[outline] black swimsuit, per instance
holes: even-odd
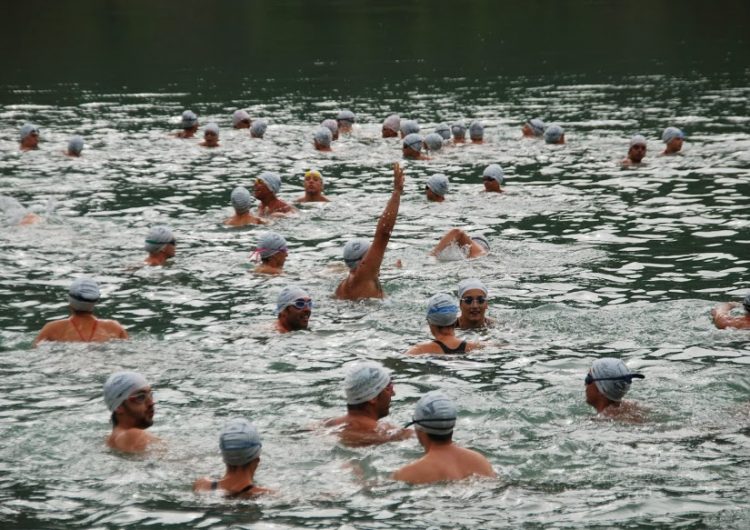
[[[227,492],[227,496],[233,497],[234,496],[239,496],[251,490],[254,486],[253,484],[249,484],[237,492]],[[210,485],[211,490],[218,490],[219,481],[213,480]]]
[[[447,354],[462,353],[466,353],[466,347],[467,343],[464,339],[456,348],[451,348],[442,342],[435,339],[432,341],[439,345],[443,352],[443,353]]]

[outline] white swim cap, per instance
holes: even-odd
[[[599,391],[611,401],[620,402],[629,390],[633,378],[643,378],[643,374],[632,374],[622,360],[614,358],[602,358],[593,362],[590,372]]]
[[[181,120],[181,127],[184,129],[189,129],[195,126],[197,122],[198,118],[196,114],[189,110],[187,110],[182,113]]]
[[[430,151],[437,151],[441,149],[443,145],[443,137],[439,134],[435,132],[426,134],[424,138],[424,142]]]
[[[255,252],[259,254],[262,259],[268,258],[280,252],[288,252],[287,243],[284,237],[277,233],[272,231],[262,233],[259,237],[257,246]]]
[[[458,297],[462,298],[467,291],[472,290],[481,290],[487,297],[488,291],[486,287],[480,279],[476,278],[469,278],[461,281],[458,285]]]
[[[216,134],[216,136],[219,136],[219,128],[217,124],[213,122],[207,124],[204,129],[204,134],[208,132],[210,132]]]
[[[547,144],[554,144],[558,143],[561,139],[564,133],[563,128],[556,124],[553,124],[548,126],[545,130],[544,135],[544,139]]]
[[[444,327],[445,326],[450,326],[456,323],[458,317],[459,309],[458,305],[454,297],[446,293],[438,293],[429,299],[427,305],[427,310],[426,314],[428,322],[433,325]]]
[[[416,133],[412,133],[407,135],[403,140],[403,147],[407,147],[420,153],[423,146],[424,140],[422,136]]]
[[[33,133],[39,134],[39,130],[36,125],[29,123],[25,123],[21,128],[19,132],[19,138],[22,142],[25,138]]]
[[[445,123],[440,123],[435,129],[435,133],[439,134],[444,140],[449,140],[451,137],[451,130],[449,126]]]
[[[466,131],[466,127],[464,121],[456,121],[451,127],[451,131],[452,135],[456,138],[465,138]]]
[[[294,285],[289,285],[280,292],[277,299],[277,308],[276,310],[277,314],[281,313],[285,308],[294,305],[295,301],[299,299],[311,299],[310,295],[305,290],[298,286]]]
[[[247,213],[250,209],[252,204],[253,198],[249,191],[245,187],[239,186],[231,191],[230,201],[235,210],[239,214]]]
[[[353,269],[357,266],[368,250],[370,246],[370,242],[364,239],[355,239],[347,242],[343,250],[343,258],[349,269]]]
[[[483,125],[480,121],[472,121],[469,127],[469,135],[472,140],[476,139],[479,140],[483,139],[484,129]]]
[[[153,254],[161,250],[166,244],[175,244],[175,238],[170,228],[163,225],[158,225],[151,228],[145,240],[144,248],[149,254]]]
[[[378,363],[373,361],[362,361],[349,366],[346,373],[345,380],[345,389],[347,405],[357,405],[363,403],[372,399],[379,395],[388,385],[391,381],[391,377],[384,367]]]
[[[630,141],[629,146],[632,147],[636,145],[640,145],[647,146],[647,141],[645,137],[639,134],[637,134],[632,137]]]
[[[68,144],[68,151],[76,155],[80,155],[84,146],[84,139],[78,135],[74,135],[69,139]]]
[[[226,423],[220,432],[219,439],[219,446],[222,453],[222,457],[225,463],[230,466],[243,466],[255,459],[259,457],[262,446],[260,435],[254,425],[248,421],[242,418],[233,418]]]
[[[531,129],[535,137],[539,137],[543,136],[546,128],[546,125],[542,119],[538,118],[533,118],[525,122]]]
[[[280,192],[281,183],[281,179],[279,175],[275,173],[271,172],[264,172],[256,178],[263,181],[267,188],[275,195]]]
[[[234,128],[243,121],[251,122],[251,118],[249,114],[244,110],[236,110],[232,116],[232,121]]]
[[[148,382],[141,374],[133,372],[117,372],[109,377],[105,383],[103,389],[104,399],[107,406],[110,411],[114,411],[133,393],[138,390],[149,386]]]
[[[76,311],[92,312],[101,295],[98,285],[93,279],[86,277],[80,277],[73,281],[69,288],[69,305]]]
[[[322,126],[317,128],[313,136],[315,143],[324,147],[330,147],[332,140],[332,134],[331,130],[326,127]]]
[[[434,193],[439,196],[443,197],[447,194],[449,186],[448,176],[439,173],[431,176],[427,179],[426,186]]]
[[[258,119],[253,122],[250,128],[250,133],[252,137],[257,138],[263,138],[264,135],[267,129],[267,122],[262,119]]]
[[[408,119],[402,119],[400,122],[400,131],[405,137],[411,134],[416,134],[420,132],[420,127],[417,121]]]
[[[332,135],[332,138],[336,136],[338,133],[338,124],[336,120],[332,119],[327,119],[322,122],[321,121],[321,126],[329,129]]]
[[[337,116],[337,121],[345,121],[351,124],[355,123],[355,115],[352,111],[345,109],[341,111],[340,111]]]
[[[413,416],[410,425],[414,424],[416,429],[429,434],[440,435],[447,435],[452,433],[454,429],[457,416],[457,411],[454,402],[440,391],[436,390],[427,393],[417,402]]]
[[[398,133],[400,128],[400,118],[398,114],[391,114],[384,120],[382,128],[388,129],[394,132]]]

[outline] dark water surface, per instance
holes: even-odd
[[[747,528],[750,524],[750,334],[714,329],[708,311],[718,301],[737,300],[750,290],[750,135],[747,2],[486,3],[308,2],[143,3],[109,2],[10,4],[1,20],[0,145],[0,194],[12,196],[44,217],[39,226],[0,225],[0,528],[518,528]],[[394,422],[407,422],[420,394],[440,387],[459,404],[456,440],[487,455],[502,479],[413,488],[390,482],[388,473],[421,454],[414,440],[369,449],[343,449],[329,433],[305,430],[314,422],[342,412],[344,365],[358,358],[377,359],[393,370],[397,394],[390,413]],[[341,248],[350,237],[370,237],[391,189],[391,163],[400,159],[398,141],[379,139],[380,123],[391,112],[418,119],[426,131],[438,123],[479,117],[486,125],[485,145],[446,148],[427,162],[406,162],[406,191],[381,275],[388,299],[363,303],[336,302],[329,297],[342,277]],[[258,228],[225,229],[230,190],[269,169],[282,173],[282,198],[302,195],[302,173],[313,166],[323,173],[332,204],[310,207],[273,225],[290,243],[284,277],[264,278],[248,273]],[[465,359],[407,359],[402,352],[428,335],[423,313],[426,298],[473,274],[486,282],[497,327],[475,335],[489,346]],[[102,443],[109,426],[100,388],[110,372],[137,369],[154,383],[158,408],[153,432],[168,441],[165,451],[139,457],[121,457]],[[257,482],[280,493],[251,503],[192,495],[193,478],[222,471],[216,435],[224,420],[239,414],[255,421],[265,442]],[[80,273],[96,277],[104,295],[97,312],[128,327],[131,341],[99,345],[51,344],[29,348],[43,323],[66,315],[66,287]],[[629,396],[649,409],[648,422],[634,426],[591,421],[581,381],[594,358],[617,356],[647,377],[634,383]],[[310,331],[278,336],[272,329],[276,294],[289,281],[306,286],[316,300]],[[455,225],[487,236],[493,254],[477,261],[437,261],[426,255],[439,236]],[[143,258],[142,241],[150,225],[171,224],[178,240],[177,257],[164,269],[131,269]],[[167,136],[185,107],[220,125],[222,147],[213,151]],[[316,153],[309,142],[316,124],[346,106],[358,113],[358,127],[329,154]],[[536,114],[565,126],[567,146],[519,140],[521,122]],[[230,128],[230,113],[239,107],[271,123],[262,142]],[[647,163],[634,170],[619,167],[631,135],[638,132],[649,138]],[[508,193],[490,198],[481,192],[481,171],[490,162],[504,166]],[[672,124],[688,134],[682,156],[659,158],[661,130]],[[451,177],[449,200],[429,205],[423,197],[424,180],[439,171]],[[37,152],[18,153],[16,131],[27,120],[41,125],[43,142]],[[82,159],[62,156],[67,138],[77,132],[87,139]],[[352,461],[363,468],[364,480],[349,471]]]

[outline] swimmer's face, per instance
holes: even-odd
[[[385,138],[396,137],[398,136],[398,132],[392,130],[386,127],[382,127],[382,137]]]
[[[295,301],[295,305],[287,306],[282,312],[280,316],[286,323],[288,329],[295,330],[300,330],[308,328],[309,319],[311,315],[311,308],[312,302],[310,298],[302,298]],[[302,308],[296,307],[299,305],[304,305]]]
[[[155,409],[152,387],[148,386],[137,390],[130,395],[123,403],[126,412],[132,420],[136,428],[145,429],[149,427],[153,424],[153,420]]]
[[[251,124],[251,120],[249,119],[243,119],[236,124],[235,128],[240,129],[246,129],[250,128]]]
[[[263,181],[257,178],[254,185],[254,196],[259,200],[263,200],[263,199],[272,197],[273,195]]]
[[[426,197],[428,201],[435,202],[439,201],[442,197],[433,192],[428,186],[425,186],[425,191]]]
[[[341,131],[350,131],[352,128],[352,123],[346,120],[337,120],[338,128]]]
[[[678,137],[679,138],[674,138],[667,143],[667,151],[675,153],[680,151],[683,144],[683,139]]]
[[[524,137],[534,137],[535,135],[533,130],[530,126],[529,124],[524,124],[522,128],[522,133]]]
[[[204,131],[204,139],[206,146],[213,147],[218,146],[219,139],[219,135],[212,131]]]
[[[488,177],[483,177],[483,182],[485,191],[490,192],[500,192],[501,190],[500,183],[495,179]]]
[[[485,318],[485,314],[488,308],[488,304],[487,295],[480,289],[470,289],[465,292],[462,297],[460,303],[460,307],[462,320],[465,320],[471,322],[484,322]]]
[[[323,182],[321,177],[317,174],[313,174],[307,173],[304,178],[304,188],[306,193],[313,194],[320,194],[323,190]]]
[[[22,147],[28,149],[32,149],[37,148],[39,141],[39,134],[37,131],[33,131],[23,139],[21,143]]]
[[[420,152],[407,146],[403,146],[403,156],[406,158],[410,158],[417,159],[421,156]]]
[[[173,243],[169,243],[164,247],[164,251],[167,257],[174,257],[176,253],[176,242],[171,242]]]
[[[389,414],[390,405],[392,397],[395,396],[395,391],[394,386],[391,380],[386,387],[380,392],[376,398],[376,409],[378,414],[378,418],[383,418]]]
[[[640,144],[635,145],[631,146],[628,152],[628,157],[632,162],[637,163],[641,162],[644,157],[645,157],[646,153],[646,145]]]

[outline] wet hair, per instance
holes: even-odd
[[[447,434],[433,434],[425,432],[425,433],[431,441],[440,442],[452,442],[453,431]]]
[[[113,426],[117,426],[118,422],[115,411],[113,411],[110,419]]]
[[[368,401],[364,401],[364,402],[352,405],[353,404],[347,404],[347,410],[350,411],[360,410],[364,410],[367,405],[368,405]]]
[[[227,471],[231,472],[235,471],[239,471],[247,468],[256,461],[260,459],[260,456],[257,456],[257,457],[247,462],[246,464],[242,465],[226,465]]]

